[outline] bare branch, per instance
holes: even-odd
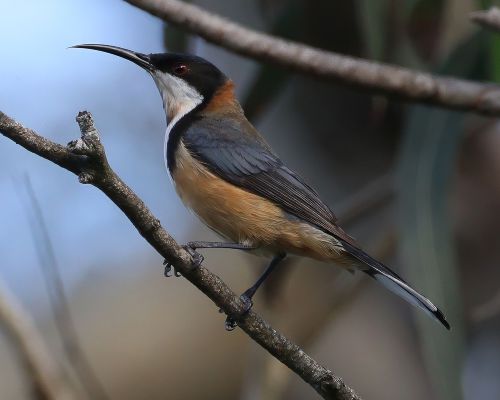
[[[80,112],[77,118],[82,134],[81,138],[65,147],[55,144],[17,123],[0,111],[0,132],[29,150],[77,174],[81,183],[90,183],[102,191],[123,211],[139,232],[157,252],[174,265],[179,272],[206,295],[220,308],[238,322],[238,326],[265,349],[309,384],[325,399],[348,400],[355,400],[359,399],[356,393],[344,384],[343,380],[315,361],[298,346],[274,329],[255,312],[244,313],[244,305],[240,299],[220,278],[203,267],[195,268],[195,263],[190,256],[165,230],[144,203],[115,173],[108,164],[105,152],[93,123],[91,115],[86,112]]]
[[[454,109],[467,110],[488,115],[500,115],[500,86],[493,84],[487,84],[441,76],[437,76],[409,69],[336,54],[255,31],[242,26],[218,15],[205,11],[200,7],[177,0],[124,0],[129,3],[181,28],[198,35],[211,42],[239,54],[259,60],[273,63],[320,78],[334,80],[367,90],[408,100]]]
[[[70,400],[78,398],[66,383],[61,374],[61,369],[54,360],[47,349],[31,318],[14,296],[2,282],[0,282],[0,323],[4,325],[14,340],[33,381],[38,397],[45,400]]]
[[[500,8],[493,6],[489,10],[485,11],[475,11],[470,14],[470,19],[483,27],[490,29],[497,32],[500,32]]]

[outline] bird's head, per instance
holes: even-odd
[[[229,80],[217,67],[200,57],[184,54],[170,53],[144,54],[113,46],[98,44],[83,44],[72,47],[91,49],[106,52],[126,59],[141,67],[150,73],[154,80],[162,97],[164,106],[168,121],[185,114],[199,105],[209,101],[219,88],[223,87]]]

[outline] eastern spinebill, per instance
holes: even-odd
[[[247,119],[234,94],[234,83],[214,65],[202,58],[191,55],[170,53],[144,54],[113,46],[97,44],[83,44],[74,47],[91,49],[110,53],[131,61],[149,72],[157,86],[163,101],[167,122],[164,151],[168,170],[182,201],[199,216],[204,223],[232,243],[204,242],[189,242],[186,247],[201,263],[202,257],[194,251],[199,248],[228,248],[248,250],[272,258],[270,265],[256,283],[242,295],[248,310],[252,307],[252,296],[268,275],[288,253],[339,265],[352,270],[361,270],[404,299],[440,322],[449,330],[450,327],[443,314],[434,304],[407,284],[403,279],[390,269],[364,252],[353,238],[340,227],[334,214],[313,189],[295,172],[286,166],[261,135]]]

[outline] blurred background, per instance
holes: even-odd
[[[123,2],[94,0],[1,2],[0,110],[51,139],[64,144],[80,135],[74,118],[80,109],[92,112],[114,170],[137,192],[178,241],[217,239],[180,203],[168,178],[163,164],[163,134],[166,124],[160,99],[152,80],[137,66],[106,54],[66,48],[79,43],[107,43],[146,53],[168,50],[197,53],[215,63],[236,82],[238,96],[250,118],[284,160],[313,186],[338,215],[347,231],[375,256],[381,258],[444,310],[453,328],[450,333],[367,278],[342,272],[337,268],[302,259],[290,259],[256,298],[255,309],[324,365],[328,366],[366,399],[499,399],[500,391],[500,126],[495,119],[402,102],[261,64],[230,53],[176,29]],[[317,399],[313,390],[239,331],[225,332],[224,317],[210,301],[182,278],[163,278],[162,259],[148,246],[118,209],[97,189],[79,184],[76,177],[0,137],[0,279],[30,314],[55,359],[64,366],[64,375],[82,398],[88,397],[65,351],[54,313],[54,267],[59,269],[80,345],[109,399]],[[478,29],[469,20],[469,11],[490,7],[495,1],[459,0],[316,0],[194,0],[197,4],[250,27],[336,52],[457,77],[494,82],[500,81],[500,36]],[[205,266],[221,276],[238,293],[249,287],[267,261],[235,251],[205,250]],[[0,399],[33,399],[32,385],[13,341],[0,320]]]

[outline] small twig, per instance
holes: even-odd
[[[63,344],[63,348],[67,358],[76,372],[82,386],[92,400],[105,400],[109,398],[105,390],[85,354],[80,344],[77,332],[71,313],[69,303],[65,294],[63,282],[52,242],[44,220],[42,211],[28,176],[26,176],[25,184],[30,204],[25,208],[30,220],[33,239],[38,252],[53,314]]]
[[[78,398],[62,377],[60,367],[51,356],[33,322],[27,311],[23,309],[21,305],[5,285],[0,280],[0,324],[3,324],[15,342],[20,354],[23,358],[24,363],[32,378],[37,397],[44,400],[70,400]]]
[[[493,6],[489,10],[485,11],[477,11],[470,13],[470,19],[481,26],[492,30],[500,33],[500,8]]]
[[[144,238],[188,280],[204,293],[221,309],[237,321],[239,327],[255,341],[309,384],[325,399],[348,400],[360,399],[357,394],[329,370],[319,364],[299,347],[273,328],[254,311],[245,313],[245,306],[241,300],[220,278],[203,267],[196,268],[196,262],[165,230],[144,203],[115,173],[108,164],[105,152],[93,123],[91,115],[82,111],[77,117],[82,137],[65,147],[56,144],[38,135],[0,112],[0,132],[28,150],[45,158],[77,174],[80,182],[94,185],[107,195],[125,214]]]
[[[500,86],[493,84],[486,84],[443,76],[439,76],[404,68],[341,55],[276,37],[249,29],[230,20],[204,10],[200,7],[177,0],[125,0],[125,1],[185,30],[198,35],[210,42],[242,55],[261,61],[271,62],[284,67],[320,78],[334,80],[378,93],[395,96],[403,99],[455,109],[466,110],[488,115],[500,115]]]

